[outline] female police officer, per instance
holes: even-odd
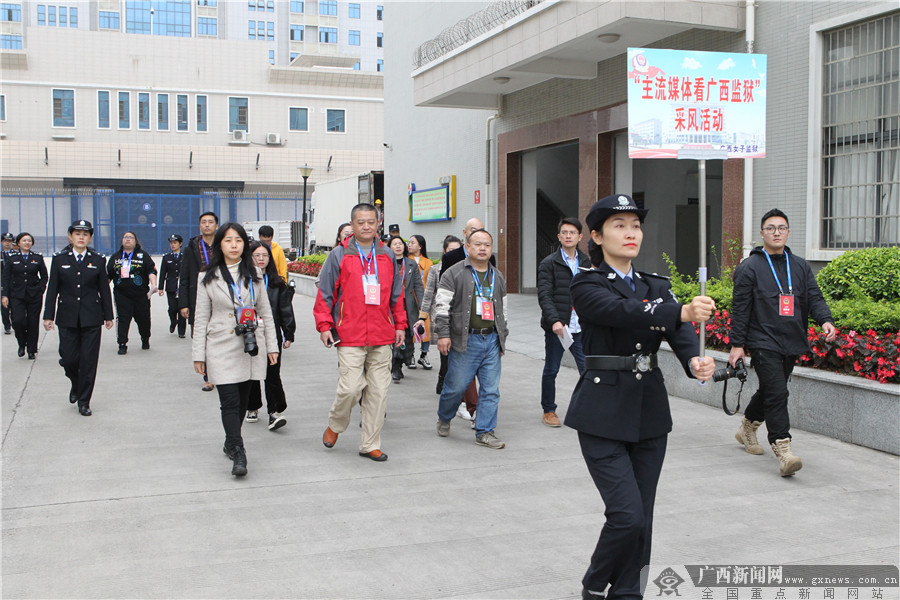
[[[128,230],[122,237],[122,244],[117,252],[113,253],[107,264],[107,275],[113,283],[113,291],[118,319],[117,335],[120,355],[126,354],[129,330],[132,319],[136,322],[142,342],[142,349],[149,349],[149,338],[151,334],[150,309],[150,295],[156,291],[156,266],[150,255],[142,250],[136,234]]]
[[[33,236],[25,231],[16,237],[16,243],[19,247],[19,252],[11,254],[4,262],[2,272],[2,304],[4,308],[11,308],[12,325],[18,342],[18,357],[24,356],[27,345],[28,359],[34,359],[36,354],[40,325],[40,314],[43,296],[48,280],[48,272],[42,255],[31,251],[34,241]]]
[[[643,236],[641,225],[647,210],[639,209],[628,195],[612,195],[594,203],[586,219],[591,232],[591,261],[595,268],[577,274],[571,283],[572,302],[582,324],[582,341],[586,357],[585,370],[574,391],[564,424],[577,430],[582,453],[590,473],[604,501],[606,521],[583,580],[583,598],[642,598],[640,571],[650,560],[652,518],[655,495],[672,421],[662,374],[657,366],[656,353],[663,338],[667,340],[688,376],[706,381],[715,370],[712,358],[698,358],[698,337],[689,322],[707,320],[715,308],[712,299],[700,295],[684,306],[674,298],[667,278],[636,271],[631,262],[638,256]]]

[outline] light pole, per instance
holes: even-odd
[[[298,168],[301,174],[303,181],[303,231],[302,240],[303,244],[302,249],[302,254],[305,255],[307,251],[308,216],[306,202],[307,204],[307,182],[314,168],[308,166],[308,164],[304,164],[304,166]]]

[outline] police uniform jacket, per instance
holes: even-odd
[[[92,327],[101,326],[104,322],[113,320],[113,307],[106,267],[105,257],[87,249],[81,264],[77,263],[74,250],[54,255],[51,264],[43,320],[54,320],[59,327]]]
[[[2,268],[2,290],[0,296],[22,300],[32,300],[41,298],[47,286],[48,273],[43,256],[34,252],[30,252],[27,258],[19,252],[14,252],[4,257]]]
[[[184,254],[184,252],[175,253],[171,252],[163,255],[159,269],[158,284],[158,288],[173,293],[178,291],[180,282],[179,279],[180,269]]]
[[[698,354],[699,342],[693,326],[680,320],[682,306],[672,294],[668,278],[634,270],[635,291],[606,264],[602,263],[599,267],[576,274],[571,285],[572,300],[582,328],[582,342],[585,355],[623,356],[657,353],[663,338],[667,341],[682,364],[686,374],[691,378],[690,359]],[[643,373],[626,370],[594,370],[588,364],[573,393],[565,419],[565,425],[587,434],[627,442],[635,442],[667,434],[672,428],[672,420],[662,372],[658,367]]]
[[[156,266],[150,255],[144,251],[138,243],[131,254],[130,273],[130,278],[121,278],[121,269],[124,262],[123,254],[124,250],[122,247],[110,257],[107,266],[107,274],[116,292],[132,296],[147,295],[150,287],[149,275],[157,273]]]

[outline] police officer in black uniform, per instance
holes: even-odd
[[[33,236],[25,231],[16,236],[16,243],[20,250],[11,254],[3,259],[1,293],[2,307],[11,309],[12,324],[18,343],[18,357],[24,356],[27,345],[28,359],[34,359],[36,355],[41,319],[40,314],[43,296],[48,280],[48,272],[42,255],[31,251],[34,241]]]
[[[639,253],[643,236],[641,225],[647,211],[637,207],[629,195],[611,195],[594,204],[585,220],[591,231],[590,257],[593,269],[576,274],[571,283],[572,302],[581,324],[586,367],[574,391],[564,424],[577,430],[584,461],[604,501],[606,521],[583,580],[582,598],[641,598],[646,581],[641,582],[641,569],[650,563],[652,520],[657,485],[672,424],[667,394],[656,356],[661,340],[666,339],[689,377],[708,380],[715,369],[712,357],[698,358],[699,341],[691,322],[707,320],[716,306],[709,297],[696,296],[689,305],[681,305],[672,293],[668,278],[634,270],[632,263]]]
[[[170,333],[174,332],[177,326],[179,339],[185,337],[187,319],[180,314],[178,298],[179,286],[179,275],[183,256],[181,251],[183,240],[182,236],[173,233],[169,238],[171,252],[164,255],[160,265],[158,283],[160,296],[166,293],[168,304],[168,313],[170,320]]]
[[[90,403],[96,376],[101,336],[101,325],[111,330],[113,323],[113,309],[105,258],[101,255],[87,248],[93,233],[92,223],[85,220],[77,220],[67,229],[71,250],[57,254],[52,258],[44,312],[44,327],[48,332],[54,328],[54,317],[59,330],[59,346],[60,362],[72,384],[69,396],[70,403],[77,404],[81,415],[88,416],[92,414]]]
[[[117,325],[118,355],[127,354],[128,335],[132,318],[136,322],[142,342],[142,349],[149,349],[149,340],[151,333],[150,308],[150,295],[156,292],[156,266],[149,254],[143,251],[135,233],[128,231],[123,234],[121,247],[109,259],[107,265],[108,278],[113,282],[113,292],[117,314]]]
[[[4,267],[5,265],[5,259],[14,253],[13,245],[16,238],[10,233],[6,232],[2,234],[2,254],[0,254]],[[3,305],[0,309],[0,315],[2,315],[2,323],[5,335],[12,334],[10,310],[7,306]]]

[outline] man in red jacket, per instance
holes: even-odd
[[[403,343],[407,321],[403,300],[402,285],[393,256],[377,238],[378,219],[375,207],[369,204],[359,204],[351,210],[352,235],[330,252],[320,273],[320,282],[314,310],[317,331],[326,347],[337,346],[340,374],[335,399],[329,414],[329,423],[323,435],[323,444],[328,448],[333,447],[338,437],[349,425],[352,407],[366,389],[361,404],[361,439],[358,455],[380,462],[389,457],[381,451],[380,434],[384,421],[387,391],[391,384],[392,345],[399,346]]]

